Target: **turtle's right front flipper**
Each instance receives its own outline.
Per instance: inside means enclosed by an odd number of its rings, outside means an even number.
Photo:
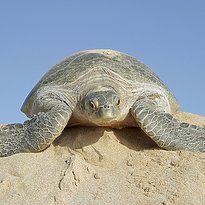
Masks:
[[[12,155],[16,153],[27,152],[38,152],[44,149],[50,145],[55,139],[55,138],[59,136],[65,127],[72,113],[71,109],[66,103],[59,101],[56,105],[46,112],[42,112],[35,115],[29,120],[26,121],[22,124],[17,124],[3,125],[0,129],[0,157]]]

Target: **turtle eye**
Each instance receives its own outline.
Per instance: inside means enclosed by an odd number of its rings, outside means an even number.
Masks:
[[[89,107],[94,110],[96,109],[96,106],[94,102],[93,101],[89,101]]]
[[[119,97],[116,96],[114,99],[114,104],[118,106],[120,103],[121,102]]]

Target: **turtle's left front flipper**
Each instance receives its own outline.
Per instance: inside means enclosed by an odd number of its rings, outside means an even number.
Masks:
[[[44,149],[50,145],[55,139],[55,138],[59,136],[67,124],[72,112],[69,106],[63,102],[59,102],[49,110],[45,112],[38,113],[38,114],[33,116],[31,119],[26,121],[22,124],[16,124],[4,125],[0,127],[0,157],[12,155],[16,153],[27,152],[38,152]],[[48,103],[49,105],[49,100]]]
[[[152,99],[147,98],[143,98],[136,101],[132,107],[131,112],[133,116],[143,131],[153,140],[161,147],[168,150],[187,150],[194,151],[205,152],[205,128],[200,127],[193,125],[187,123],[181,122],[174,118],[168,113],[159,110],[157,106]]]

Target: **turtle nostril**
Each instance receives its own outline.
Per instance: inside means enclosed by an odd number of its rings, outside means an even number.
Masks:
[[[111,107],[108,105],[104,105],[105,110],[106,109],[109,109]]]

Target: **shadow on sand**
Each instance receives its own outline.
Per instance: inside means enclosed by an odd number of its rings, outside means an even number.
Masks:
[[[136,127],[132,127],[120,129],[116,129],[100,127],[70,127],[65,129],[61,135],[53,142],[54,146],[60,146],[67,147],[73,150],[78,149],[80,149],[87,146],[92,145],[99,141],[100,139],[106,135],[113,139],[118,141],[121,144],[125,146],[130,149],[138,151],[141,150],[154,149],[158,147],[141,129]]]

